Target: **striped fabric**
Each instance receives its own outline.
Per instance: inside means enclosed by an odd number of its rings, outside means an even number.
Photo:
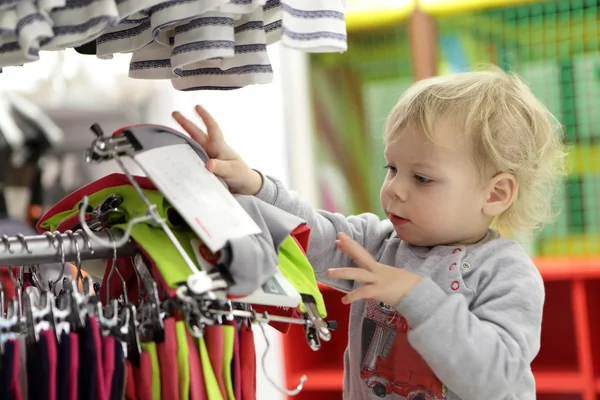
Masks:
[[[97,57],[108,59],[118,53],[132,53],[129,76],[140,79],[170,79],[177,90],[227,90],[251,85],[271,82],[273,72],[266,50],[267,45],[280,41],[286,46],[308,52],[342,52],[346,50],[346,29],[342,0],[88,0],[0,0],[0,66],[18,65],[38,60],[40,50],[57,50],[78,46],[96,39]]]

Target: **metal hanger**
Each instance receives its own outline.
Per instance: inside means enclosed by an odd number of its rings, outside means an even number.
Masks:
[[[267,336],[263,323],[259,321],[258,324],[260,328],[266,343],[266,347],[261,358],[261,367],[266,377],[271,384],[278,390],[284,394],[290,396],[294,396],[299,394],[302,390],[303,386],[307,379],[306,375],[303,374],[297,387],[293,389],[288,389],[280,387],[275,380],[271,377],[267,371],[266,366],[266,359],[268,352],[270,348],[270,342]],[[268,320],[268,316],[267,312],[263,312],[263,317]],[[251,311],[255,314],[254,310]],[[255,320],[257,318],[252,318]]]
[[[52,280],[48,280],[49,289],[56,297],[56,284],[61,280],[64,275],[66,262],[66,255],[64,243],[60,232],[54,231],[52,235],[57,241],[59,246],[61,259],[60,264],[61,262],[61,269],[59,275],[56,279]]]
[[[142,334],[152,340],[160,343],[164,337],[164,319],[165,315],[161,310],[161,304],[158,290],[158,286],[152,276],[141,254],[134,255],[133,262],[134,268],[137,270],[142,280],[146,295],[140,306],[139,310],[141,314],[141,322],[139,329]]]
[[[114,238],[109,230],[108,233],[113,242],[113,255],[112,262],[107,281],[106,306],[102,306],[102,303],[97,303],[98,311],[98,320],[101,331],[105,334],[107,334],[116,329],[119,325],[119,305],[117,299],[110,299],[110,284],[113,274],[116,270],[121,280],[126,305],[128,303],[126,283],[124,278],[117,264],[117,247],[114,243]]]
[[[130,239],[132,229],[135,224],[154,220],[154,217],[147,215],[133,218],[128,221],[123,237],[115,241],[108,241],[101,238],[96,235],[89,226],[86,220],[85,216],[89,201],[87,196],[84,196],[79,211],[79,220],[82,228],[91,241],[95,242],[100,245],[106,247],[112,247],[114,243],[118,247],[124,246]]]

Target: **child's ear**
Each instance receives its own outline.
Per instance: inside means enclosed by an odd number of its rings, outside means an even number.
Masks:
[[[487,199],[482,210],[485,216],[493,218],[498,216],[509,208],[517,194],[518,188],[515,177],[509,173],[500,173],[491,178],[486,190],[488,190]]]

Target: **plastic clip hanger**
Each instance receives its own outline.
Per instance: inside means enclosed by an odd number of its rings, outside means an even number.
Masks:
[[[26,323],[28,336],[28,340],[30,343],[37,342],[41,331],[51,329],[53,324],[52,315],[52,306],[54,302],[54,296],[48,291],[41,292],[39,305],[34,303],[30,293],[23,294],[24,300],[23,306],[24,305],[26,316]]]

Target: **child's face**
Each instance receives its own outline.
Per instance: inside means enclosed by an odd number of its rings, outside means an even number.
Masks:
[[[458,137],[453,128],[440,127],[435,133],[437,144],[432,143],[423,133],[408,128],[389,138],[385,148],[385,158],[389,168],[380,193],[382,208],[393,224],[399,238],[413,245],[430,246],[448,244],[470,244],[482,239],[492,220],[483,214],[482,209],[489,194],[472,160],[472,149]]]

